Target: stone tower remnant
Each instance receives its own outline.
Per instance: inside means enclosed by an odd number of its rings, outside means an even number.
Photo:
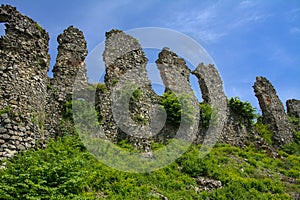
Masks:
[[[288,120],[287,114],[286,114],[282,103],[276,93],[276,91],[270,81],[263,77],[256,77],[256,81],[253,87],[256,96],[259,102],[260,107],[262,111],[263,123],[268,124],[270,129],[273,133],[273,141],[275,147],[279,147],[285,144],[289,143],[293,141],[293,135],[291,127]]]
[[[157,100],[157,96],[154,92],[147,74],[146,67],[147,59],[137,39],[130,36],[119,30],[114,30],[114,29],[106,33],[105,50],[103,54],[106,70],[105,79],[105,83],[107,90],[103,92],[99,91],[98,96],[100,102],[99,107],[102,117],[102,125],[105,135],[109,138],[114,141],[127,138],[136,148],[148,151],[150,150],[150,142],[153,135],[151,127],[151,124],[155,124],[157,121],[153,118],[151,118],[151,110],[153,110],[153,105]]]
[[[83,33],[78,29],[70,26],[61,34],[56,38],[59,44],[58,49],[58,54],[56,58],[56,62],[52,72],[53,72],[53,77],[50,81],[50,84],[48,88],[48,100],[47,113],[48,115],[47,130],[51,136],[55,135],[59,128],[59,124],[62,119],[62,114],[66,101],[72,100],[73,89],[79,90],[87,85],[87,81],[86,68],[84,60],[87,55],[87,48],[85,39]],[[74,85],[75,81],[77,85]]]
[[[11,157],[19,151],[31,148],[36,145],[36,139],[42,139],[43,137],[45,118],[45,111],[48,79],[47,72],[49,68],[49,61],[50,57],[48,53],[48,45],[49,37],[47,32],[36,22],[26,16],[19,13],[14,7],[7,5],[0,6],[0,23],[5,23],[6,28],[5,35],[0,38],[0,75],[1,79],[0,86],[0,108],[1,112],[0,121],[0,157]]]
[[[167,91],[171,89],[174,90],[176,87],[176,90],[180,91],[188,91],[192,88],[181,88],[182,84],[178,84],[178,79],[182,76],[187,83],[190,84],[189,79],[189,78],[191,71],[186,65],[186,63],[184,59],[179,57],[167,47],[164,47],[162,51],[159,53],[158,58],[156,61],[157,66],[159,70],[164,84]],[[180,74],[180,77],[176,76]]]
[[[185,60],[179,57],[176,53],[172,52],[169,48],[165,47],[160,52],[156,61],[157,66],[160,72],[161,77],[164,85],[165,85],[165,92],[170,91],[174,92],[180,102],[181,97],[187,98],[189,105],[184,105],[182,101],[181,104],[182,113],[189,110],[189,109],[193,111],[193,114],[195,114],[191,120],[193,122],[199,122],[199,112],[198,101],[194,94],[190,84],[189,78],[191,71],[187,66]],[[176,136],[192,142],[196,139],[198,127],[198,123],[192,123],[189,125],[185,125],[181,119],[181,123],[178,130],[172,130],[172,128],[178,129],[174,124],[166,124],[166,130],[164,130],[159,134],[168,134],[173,137]]]
[[[207,65],[207,66],[202,63],[197,66],[197,68],[192,72],[198,79],[198,80],[204,102],[209,104],[213,107],[211,108],[217,112],[216,119],[210,119],[215,121],[215,123],[209,123],[211,124],[207,131],[206,136],[202,136],[205,142],[205,138],[209,138],[211,139],[206,141],[208,145],[213,144],[219,139],[219,136],[222,132],[228,117],[227,97],[225,95],[223,87],[223,83],[218,71],[212,64]]]
[[[300,100],[292,99],[288,100],[286,102],[287,111],[288,115],[292,118],[292,122],[293,126],[296,131],[300,131]]]
[[[85,63],[84,61],[87,55],[87,46],[83,33],[78,29],[71,26],[58,36],[58,53],[53,71],[53,79],[47,76],[50,57],[48,53],[49,35],[41,26],[31,19],[19,13],[13,6],[1,5],[0,10],[0,23],[5,23],[6,28],[5,35],[0,38],[0,159],[13,157],[17,152],[43,144],[46,139],[58,136],[61,131],[61,124],[66,104],[74,93],[88,88],[88,92],[83,94],[85,98],[94,86],[88,83]],[[191,71],[187,66],[185,61],[165,46],[159,54],[156,63],[167,91],[173,91],[178,97],[182,95],[187,97],[186,101],[193,114],[193,123],[189,123],[183,128],[181,122],[179,127],[172,128],[172,124],[165,124],[166,116],[158,106],[159,98],[152,89],[146,70],[147,59],[138,40],[120,30],[114,29],[106,33],[105,50],[102,55],[105,63],[106,73],[104,78],[105,84],[98,84],[96,92],[96,107],[103,131],[100,136],[113,142],[117,142],[123,139],[127,139],[138,149],[151,152],[150,144],[155,139],[160,140],[156,134],[171,137],[164,132],[173,134],[172,136],[192,142],[198,129],[199,114],[198,102],[193,93],[189,80]],[[191,73],[197,76],[204,102],[210,104],[217,115],[212,119],[210,127],[204,133],[200,131],[196,143],[204,141],[204,145],[211,145],[218,141],[240,146],[246,144],[240,141],[256,138],[255,133],[242,126],[228,108],[227,99],[224,93],[222,80],[214,65],[206,65],[202,63]],[[288,118],[272,84],[265,77],[258,77],[253,87],[263,113],[263,122],[269,125],[270,130],[274,133],[273,139],[275,148],[293,141],[292,127],[289,123]],[[300,100],[287,100],[287,111],[289,115],[298,119],[300,118]],[[89,99],[81,98],[82,102]],[[73,128],[74,123],[70,122]]]
[[[287,109],[287,112],[290,116],[300,119],[300,100],[292,99],[288,100],[286,102]]]

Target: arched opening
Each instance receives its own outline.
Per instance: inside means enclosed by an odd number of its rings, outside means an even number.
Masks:
[[[201,102],[203,101],[202,96],[201,89],[200,91],[200,86],[198,80],[198,79],[195,75],[191,74],[190,75],[190,83],[195,95],[200,103]]]
[[[4,36],[5,35],[5,31],[6,27],[5,28],[5,23],[0,23],[0,37]]]
[[[160,73],[155,62],[159,53],[160,53],[161,49],[157,49],[147,48],[148,49],[143,49],[145,53],[147,58],[148,58],[148,62],[146,66],[147,73],[153,89],[154,91],[157,95],[161,95],[164,93],[165,89],[165,87],[161,78]]]

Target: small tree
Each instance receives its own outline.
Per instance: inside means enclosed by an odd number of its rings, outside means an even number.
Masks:
[[[238,97],[234,97],[228,100],[228,105],[231,112],[236,116],[239,121],[239,122],[244,123],[247,125],[251,125],[255,122],[254,121],[258,116],[257,112],[256,114],[256,109],[248,102],[247,101],[245,102],[241,101]]]

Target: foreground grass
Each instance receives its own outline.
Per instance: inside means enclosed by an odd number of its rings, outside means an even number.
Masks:
[[[66,136],[55,141],[51,141],[46,149],[32,150],[21,153],[7,163],[7,169],[0,170],[0,199],[99,199],[103,198],[112,199],[160,199],[160,194],[171,199],[292,199],[292,194],[300,194],[300,156],[295,154],[288,154],[282,151],[281,158],[269,158],[267,154],[252,147],[243,149],[223,144],[217,145],[203,160],[198,157],[199,147],[193,146],[178,160],[165,168],[151,173],[127,173],[114,170],[102,164],[86,151],[79,139],[75,136]],[[194,177],[205,176],[222,182],[223,188],[216,189],[209,192],[202,190],[197,184]],[[196,188],[200,188],[197,192]]]

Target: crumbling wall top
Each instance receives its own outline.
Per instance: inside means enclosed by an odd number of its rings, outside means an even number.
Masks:
[[[84,37],[83,32],[76,28],[72,26],[70,26],[66,29],[65,29],[63,33],[58,36],[57,40],[59,44],[58,49],[57,63],[58,62],[63,62],[72,58],[73,62],[80,62],[84,61],[84,60],[87,55],[87,46],[86,41]]]
[[[87,55],[87,46],[85,38],[82,31],[72,26],[70,26],[61,34],[57,38],[58,44],[59,42],[58,49],[58,54],[56,58],[56,62],[53,71],[53,79],[51,80],[52,86],[57,87],[60,92],[60,99],[65,99],[66,95],[72,94],[73,89],[75,80],[82,85],[87,85],[87,79],[85,63],[84,61]]]
[[[107,66],[109,66],[114,63],[118,59],[123,59],[123,57],[127,55],[127,57],[129,53],[134,53],[134,51],[140,51],[139,54],[143,55],[141,56],[137,55],[135,56],[133,55],[137,62],[143,63],[148,61],[147,60],[143,52],[141,52],[142,48],[137,39],[131,36],[126,34],[122,31],[120,30],[112,29],[111,31],[107,32],[106,33],[105,50],[103,53],[103,58],[106,65]]]
[[[290,116],[295,117],[299,119],[300,119],[300,100],[292,99],[288,100],[286,102],[287,109],[287,112]]]
[[[6,23],[6,33],[14,32],[16,31],[27,34],[28,35],[32,37],[44,38],[48,40],[49,40],[49,36],[47,32],[36,22],[30,18],[18,12],[16,8],[9,5],[4,5],[2,4],[0,8],[0,23]]]
[[[159,52],[158,58],[156,61],[156,63],[159,69],[162,71],[162,67],[165,70],[169,71],[171,74],[171,71],[176,71],[181,75],[189,82],[189,78],[191,71],[187,66],[185,61],[184,59],[179,57],[176,53],[172,52],[169,48],[165,47],[164,47],[160,53]],[[166,88],[168,87],[166,84]]]

